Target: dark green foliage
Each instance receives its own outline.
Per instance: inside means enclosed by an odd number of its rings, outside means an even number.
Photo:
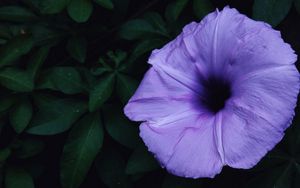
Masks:
[[[128,161],[126,168],[126,173],[129,174],[135,174],[142,173],[158,169],[159,167],[158,163],[148,151],[144,144],[139,144],[132,154],[131,155]]]
[[[121,108],[120,107],[111,105],[105,105],[104,108],[103,112],[105,123],[105,127],[108,133],[114,140],[123,145],[129,148],[133,149],[137,147],[137,143],[141,142],[140,141],[138,135],[138,127],[133,123],[128,120],[124,115]]]
[[[8,167],[7,171],[6,169],[5,180],[5,187],[10,188],[21,188],[19,187],[28,188],[33,188],[35,187],[33,181],[32,177],[23,169],[22,168]]]
[[[68,138],[64,146],[61,162],[61,179],[62,187],[67,188],[76,188],[80,186],[84,179],[98,152],[99,152],[103,142],[103,130],[99,114],[97,112],[93,114],[87,115],[80,120],[72,129],[69,134]]]
[[[52,135],[56,134],[61,133],[69,129],[76,121],[76,120],[80,118],[82,114],[86,112],[87,108],[86,104],[82,101],[77,100],[73,99],[69,99],[44,96],[36,96],[36,103],[37,111],[34,116],[27,130],[27,133],[38,135]]]
[[[264,21],[268,23],[274,27],[278,25],[287,15],[291,7],[293,0],[255,0],[253,8],[253,18],[257,20]]]
[[[96,164],[97,172],[102,181],[110,188],[127,188],[132,187],[132,184],[129,178],[125,173],[126,163],[125,159],[122,156],[120,152],[113,148],[108,148],[107,150],[103,150],[103,151],[96,160]]]
[[[249,170],[241,170],[224,167],[222,173],[213,179],[188,179],[172,176],[165,171],[143,143],[139,136],[139,123],[130,122],[124,114],[123,108],[134,93],[149,66],[147,60],[153,50],[161,47],[176,37],[185,25],[193,21],[199,22],[204,16],[217,8],[222,9],[226,4],[255,19],[265,21],[282,32],[283,39],[292,45],[296,52],[300,53],[300,28],[298,22],[300,18],[300,0],[164,0],[141,1],[137,0],[2,0],[0,4],[0,174],[0,187],[9,188],[87,188],[101,187],[116,188],[137,188],[141,187],[174,188],[213,187],[254,188],[296,188],[300,187],[300,125],[298,107],[293,124],[280,144],[273,150],[254,168]]]
[[[15,6],[2,6],[4,7],[0,7],[0,20],[8,21],[23,22],[27,21],[31,21],[37,18],[36,15],[29,10],[23,7]]]
[[[85,38],[74,37],[69,39],[67,45],[67,49],[70,55],[71,56],[78,61],[82,63],[84,63],[84,62],[86,58],[86,50],[87,43]]]
[[[193,7],[194,13],[197,17],[198,18],[200,19],[207,15],[209,13],[213,11],[214,9],[214,8],[211,2],[209,1],[211,0],[193,0]]]
[[[21,56],[26,54],[30,51],[33,46],[33,41],[31,37],[20,35],[22,36],[16,36],[11,39],[3,46],[2,47],[0,53],[0,67],[2,67],[11,64],[16,60],[21,57]]]
[[[31,102],[27,99],[24,99],[24,100],[17,104],[16,105],[12,110],[9,117],[10,118],[10,122],[14,129],[17,133],[20,133],[26,128],[30,121],[31,120],[33,111]]]
[[[81,23],[81,22],[85,22],[88,20],[92,13],[93,9],[93,5],[91,1],[89,0],[71,0],[71,1],[67,8],[69,16],[75,21]]]

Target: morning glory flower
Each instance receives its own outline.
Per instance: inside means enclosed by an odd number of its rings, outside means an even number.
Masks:
[[[140,129],[140,135],[148,148],[168,171],[175,175],[194,178],[205,177],[212,177],[221,172],[223,166],[229,166],[234,168],[249,169],[258,163],[264,155],[276,145],[284,137],[284,132],[290,125],[293,117],[299,90],[299,74],[294,64],[297,58],[290,46],[282,40],[280,33],[272,28],[266,23],[255,21],[241,14],[235,9],[226,7],[221,11],[216,11],[208,15],[199,23],[193,22],[184,27],[183,32],[174,40],[165,45],[162,49],[154,50],[148,62],[152,66],[145,75],[139,87],[124,109],[125,113],[131,120],[142,122]]]

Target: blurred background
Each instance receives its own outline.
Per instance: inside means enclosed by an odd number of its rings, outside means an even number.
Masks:
[[[160,167],[139,138],[138,123],[130,122],[124,115],[122,109],[137,87],[149,65],[147,59],[153,49],[160,48],[179,34],[184,26],[192,21],[199,21],[206,15],[217,8],[221,9],[227,5],[256,20],[262,20],[269,23],[276,29],[281,31],[283,39],[291,44],[296,53],[300,55],[300,0],[146,0],[0,0],[0,7],[0,187],[9,188],[94,188],[104,187],[113,188],[194,188],[244,187],[251,188],[300,188],[300,131],[298,107],[292,124],[283,140],[253,169],[241,170],[225,167],[222,172],[213,179],[186,179],[173,176]]]

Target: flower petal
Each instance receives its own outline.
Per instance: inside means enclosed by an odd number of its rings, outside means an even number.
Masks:
[[[234,83],[233,88],[234,88],[233,93],[232,102],[236,105],[244,108],[256,113],[258,116],[262,117],[271,124],[281,130],[285,130],[289,125],[287,122],[294,116],[294,109],[296,105],[297,99],[298,94],[300,86],[299,73],[294,65],[288,65],[275,68],[271,69],[273,70],[268,69],[264,71],[259,71],[252,74],[245,75],[240,82]]]
[[[143,80],[138,89],[130,100],[126,106],[124,110],[125,114],[131,119],[137,121],[156,121],[168,116],[171,115],[175,116],[179,113],[192,110],[197,111],[197,113],[201,113],[201,108],[195,104],[196,96],[195,92],[190,88],[185,86],[180,82],[172,78],[163,72],[160,72],[151,68],[146,74]]]
[[[261,158],[279,142],[282,138],[284,134],[283,132],[276,128],[267,121],[261,117],[252,112],[241,107],[236,107],[232,106],[223,112],[223,121],[222,125],[223,139],[223,144],[225,159],[225,163],[230,166],[236,168],[240,168],[247,169],[252,167],[258,163]],[[287,120],[286,124],[290,123]]]
[[[162,48],[153,51],[148,61],[149,64],[153,65],[153,69],[162,71],[170,76],[175,79],[193,88],[199,87],[199,80],[201,77],[195,63],[195,59],[191,56],[187,50],[187,47],[183,41],[184,36],[191,32],[191,31],[198,25],[194,22],[185,27],[180,35],[177,36],[177,38],[167,44]]]
[[[183,32],[183,40],[187,50],[193,59],[195,59],[196,65],[199,69],[199,72],[204,72],[204,75],[211,74],[225,74],[233,79],[238,78],[238,76],[270,66],[293,64],[296,60],[296,56],[290,46],[283,41],[279,32],[272,29],[268,24],[252,20],[241,14],[235,9],[225,7],[221,12],[217,11],[210,14],[204,18],[198,26],[193,26],[193,29],[186,29],[186,32]]]
[[[140,135],[143,139],[149,150],[154,153],[156,158],[161,162],[162,166],[166,167],[168,171],[176,175],[180,176],[196,178],[203,177],[213,177],[220,172],[223,166],[216,148],[215,142],[213,134],[214,134],[213,126],[214,118],[211,116],[202,115],[201,117],[198,115],[192,115],[167,125],[160,127],[145,123],[140,126]]]
[[[273,67],[271,72],[269,69],[257,71],[246,75],[233,85],[233,97],[228,102],[226,108],[222,112],[226,114],[223,120],[222,134],[223,140],[224,154],[226,157],[226,162],[229,166],[237,168],[251,168],[270,150],[282,139],[285,129],[290,126],[293,116],[299,90],[299,73],[294,65],[287,65],[285,66]]]

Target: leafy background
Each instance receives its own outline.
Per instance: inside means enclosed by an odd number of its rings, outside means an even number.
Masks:
[[[123,115],[122,109],[137,87],[148,66],[146,62],[152,50],[161,47],[180,33],[183,26],[192,21],[199,21],[209,12],[217,8],[221,9],[227,4],[254,19],[266,21],[281,32],[284,39],[300,54],[300,0],[153,0],[149,1],[130,0],[0,0],[0,158],[0,187],[11,188],[83,188],[106,187],[111,188],[148,187],[155,188],[232,187],[265,188],[272,187],[281,188],[300,187],[300,121],[297,107],[296,116],[284,139],[255,168],[248,170],[241,170],[225,167],[220,175],[213,179],[185,179],[173,176],[161,169],[138,136],[138,124],[130,121]]]

